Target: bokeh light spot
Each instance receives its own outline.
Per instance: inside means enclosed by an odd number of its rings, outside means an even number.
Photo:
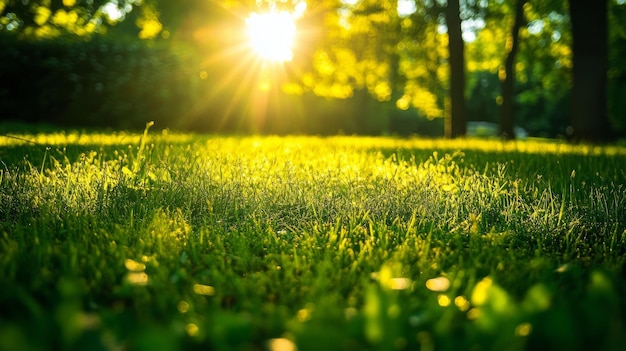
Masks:
[[[212,296],[215,294],[215,290],[213,286],[206,285],[200,284],[194,284],[193,289],[194,293],[195,293],[199,295]]]
[[[439,277],[431,279],[430,279],[426,281],[426,286],[429,290],[437,292],[443,292],[447,290],[450,286],[450,282],[448,278],[444,277]]]
[[[515,330],[515,334],[518,336],[528,336],[532,331],[532,325],[529,323],[523,323],[519,325],[518,325]]]

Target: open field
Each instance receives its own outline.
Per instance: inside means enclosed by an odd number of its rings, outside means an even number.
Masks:
[[[141,135],[125,133],[99,134],[59,133],[19,136],[37,144],[0,135],[0,350],[178,350],[494,350],[558,349],[567,350],[619,350],[626,345],[626,147],[574,145],[554,141],[438,140],[350,137],[221,137],[149,131]]]

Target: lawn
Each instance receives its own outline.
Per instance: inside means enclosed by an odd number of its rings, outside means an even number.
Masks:
[[[78,132],[16,135],[21,139],[0,137],[0,350],[337,350],[619,350],[626,347],[626,147],[571,145],[560,141],[440,140],[381,137],[245,136],[206,136],[145,129],[145,134]]]

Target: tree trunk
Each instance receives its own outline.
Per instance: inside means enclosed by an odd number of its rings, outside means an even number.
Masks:
[[[591,1],[587,0],[569,0],[573,39],[573,79],[571,121],[571,137],[575,141],[599,142],[612,140],[614,136],[611,127],[608,116],[607,101],[608,38],[608,16],[607,12],[608,0]]]
[[[515,18],[511,33],[511,42],[506,44],[508,52],[505,62],[504,73],[504,77],[501,77],[502,87],[502,104],[500,107],[500,133],[503,138],[512,140],[516,137],[514,129],[515,119],[514,102],[515,96],[514,92],[515,76],[515,61],[519,46],[519,33],[520,29],[524,24],[524,5],[528,0],[517,0],[515,7]]]
[[[450,110],[446,120],[445,135],[448,138],[454,138],[466,135],[465,106],[465,98],[464,94],[465,88],[465,71],[464,48],[464,43],[462,35],[459,0],[449,0],[445,12],[448,34],[448,38],[450,74]]]

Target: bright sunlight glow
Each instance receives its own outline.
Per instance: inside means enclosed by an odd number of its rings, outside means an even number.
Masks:
[[[293,57],[293,48],[296,32],[296,27],[293,15],[288,12],[278,12],[272,11],[264,14],[253,13],[246,19],[247,29],[249,43],[256,54],[262,58],[270,61],[281,62],[290,61]]]

